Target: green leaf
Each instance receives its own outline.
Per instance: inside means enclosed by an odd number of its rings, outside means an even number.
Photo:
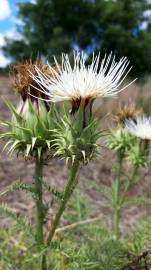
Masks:
[[[22,231],[28,235],[33,238],[33,240],[35,239],[34,236],[31,224],[30,223],[26,218],[20,216],[20,215],[18,216],[16,212],[15,214],[15,211],[10,208],[5,204],[1,204],[3,205],[0,205],[0,213],[3,214],[4,214],[10,217],[14,220],[15,220],[17,224],[22,230]]]
[[[18,124],[22,124],[23,120],[22,116],[19,114],[15,108],[9,101],[5,100],[5,103],[15,117],[18,123]]]
[[[83,107],[84,106],[80,105],[79,109],[75,117],[76,117],[74,124],[74,126],[78,133],[81,133],[83,129],[83,115],[84,117],[83,113],[84,115]]]
[[[43,184],[47,191],[51,194],[60,199],[64,198],[63,197],[63,192],[60,192],[55,189],[57,188],[53,188],[45,182],[43,180]]]
[[[31,140],[31,139],[33,135],[32,130],[31,130],[28,128],[22,127],[18,127],[22,132],[22,136],[24,137],[21,137],[25,140]]]
[[[26,117],[26,123],[25,125],[27,129],[32,130],[33,130],[34,125],[37,123],[37,113],[33,107],[33,106],[30,100],[27,100],[28,110],[27,110],[25,115]]]
[[[9,192],[13,192],[17,190],[20,191],[24,191],[29,192],[33,195],[34,193],[34,197],[36,195],[36,191],[34,187],[33,186],[33,185],[26,184],[19,181],[16,182],[9,186],[5,188],[5,190],[0,193],[0,197],[5,195],[9,193]]]
[[[16,133],[12,132],[5,132],[7,133],[0,134],[0,138],[10,137],[14,136],[12,137],[16,137]]]
[[[16,147],[20,142],[19,140],[15,140],[13,144],[11,146],[8,152],[8,153],[12,154]]]
[[[37,118],[37,122],[35,126],[35,135],[36,137],[41,136],[43,138],[45,138],[46,132],[46,131],[45,127],[40,118]]]
[[[4,146],[2,150],[2,153],[7,147],[7,146],[13,142],[12,140],[9,140]]]

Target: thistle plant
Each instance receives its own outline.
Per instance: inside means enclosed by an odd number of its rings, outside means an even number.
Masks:
[[[20,95],[20,100],[19,104],[16,109],[10,102],[6,101],[6,105],[7,105],[11,112],[12,118],[10,121],[4,121],[0,123],[7,129],[7,132],[1,134],[1,138],[5,139],[7,140],[4,149],[8,149],[8,153],[11,154],[15,151],[17,155],[22,155],[26,159],[32,157],[35,163],[35,171],[33,179],[34,181],[34,186],[28,187],[21,185],[21,189],[32,192],[36,207],[36,215],[35,219],[36,223],[35,240],[37,247],[39,252],[44,246],[44,222],[45,216],[44,211],[45,209],[43,199],[43,189],[42,185],[43,181],[43,170],[44,164],[48,159],[52,157],[52,152],[51,148],[52,144],[52,130],[54,127],[54,121],[51,120],[54,119],[54,105],[51,106],[44,101],[39,100],[31,96],[34,93],[35,96],[44,98],[43,94],[41,95],[39,91],[36,90],[37,86],[31,77],[30,72],[35,73],[36,75],[35,66],[31,62],[27,62],[24,64],[19,64],[14,67],[14,81],[13,85],[15,89]],[[45,73],[43,74],[48,74],[48,68],[37,60],[36,65]],[[41,269],[44,270],[47,268],[46,263],[46,258],[43,254],[41,264]]]
[[[18,154],[23,154],[27,159],[30,155],[35,159],[35,165],[34,186],[36,194],[36,241],[39,251],[50,248],[55,232],[60,222],[61,217],[72,194],[78,182],[78,176],[79,168],[90,161],[100,152],[98,140],[102,138],[102,133],[99,129],[99,120],[95,118],[93,111],[93,105],[96,98],[114,97],[129,85],[120,87],[131,68],[128,68],[129,62],[125,56],[117,63],[111,53],[100,62],[100,55],[94,56],[90,65],[87,65],[87,59],[86,54],[75,52],[74,55],[73,67],[71,64],[68,55],[62,55],[62,65],[59,65],[55,58],[55,68],[48,64],[47,66],[43,65],[38,62],[33,65],[30,63],[16,67],[15,87],[22,97],[22,103],[16,110],[13,105],[7,102],[12,114],[12,120],[3,122],[3,125],[8,128],[8,132],[1,135],[1,137],[10,139],[4,147],[8,147],[11,154],[14,150]],[[65,159],[68,166],[68,172],[69,176],[64,188],[61,198],[59,206],[55,214],[47,239],[44,240],[44,221],[43,182],[42,178],[44,161],[53,156]],[[67,106],[63,106],[59,112],[52,103],[62,102],[69,101],[71,109],[70,112]],[[43,252],[41,266],[41,270],[47,270],[47,265],[45,252]]]
[[[108,140],[108,147],[116,153],[117,159],[115,167],[115,180],[109,188],[104,187],[106,192],[104,194],[108,201],[109,205],[113,211],[113,224],[114,236],[117,241],[120,237],[120,226],[122,209],[127,206],[131,204],[146,204],[151,202],[143,197],[135,197],[131,198],[128,196],[128,192],[133,185],[137,183],[139,179],[138,172],[139,168],[146,166],[148,163],[149,156],[147,143],[146,146],[132,135],[128,131],[125,127],[125,123],[131,123],[131,121],[135,121],[135,117],[141,117],[143,112],[140,110],[136,110],[134,104],[128,104],[123,107],[123,110],[120,108],[115,118],[117,124],[117,128],[112,130]],[[131,170],[126,174],[124,171],[123,164],[126,159],[129,164],[128,170]]]
[[[33,78],[38,85],[42,88],[42,93],[46,95],[51,102],[71,101],[71,112],[70,119],[66,118],[66,122],[63,118],[58,121],[59,128],[54,131],[54,145],[57,149],[56,155],[59,155],[69,161],[69,178],[64,191],[64,195],[57,213],[56,214],[48,239],[48,243],[50,243],[54,234],[67,203],[77,183],[77,175],[80,165],[92,159],[96,155],[98,146],[97,143],[97,139],[101,138],[102,133],[97,133],[98,120],[94,120],[93,109],[93,105],[96,98],[111,97],[116,96],[120,91],[124,90],[127,86],[120,88],[120,86],[131,68],[128,69],[129,62],[125,56],[119,62],[115,62],[115,57],[112,58],[112,54],[105,56],[101,63],[100,60],[100,55],[94,56],[90,65],[86,64],[87,57],[84,53],[74,52],[74,62],[72,67],[68,55],[64,54],[62,56],[62,66],[59,65],[55,58],[56,69],[54,69],[49,65],[52,76],[46,76],[40,71],[38,67],[36,69],[38,76],[33,76]]]

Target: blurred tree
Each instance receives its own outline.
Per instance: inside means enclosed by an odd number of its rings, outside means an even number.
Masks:
[[[104,9],[103,22],[103,38],[101,44],[101,36],[100,41],[101,47],[103,52],[108,51],[114,51],[120,58],[124,55],[128,57],[130,61],[133,66],[133,73],[134,73],[140,76],[151,72],[151,28],[150,19],[151,13],[146,14],[151,7],[147,0],[108,0]],[[144,22],[145,28],[141,28]],[[100,25],[102,22],[100,20]],[[98,0],[98,4],[100,1]]]
[[[147,22],[146,12],[151,6],[146,0],[35,0],[35,2],[26,2],[18,4],[19,8],[18,16],[22,20],[23,24],[17,28],[23,39],[15,40],[6,39],[6,44],[3,49],[6,56],[11,56],[12,60],[19,61],[29,58],[29,57],[35,59],[37,55],[49,57],[51,54],[59,55],[62,51],[69,52],[74,48],[79,48],[85,50],[89,55],[94,51],[101,50],[102,54],[106,52],[114,51],[117,55],[118,58],[126,54],[134,67],[133,72],[139,75],[147,72],[151,72],[151,26],[150,22],[146,23],[146,29],[141,29],[142,22]]]

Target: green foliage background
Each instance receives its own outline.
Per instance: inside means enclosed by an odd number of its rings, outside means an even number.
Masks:
[[[4,53],[8,56],[11,56],[14,61],[20,61],[31,58],[35,59],[37,55],[49,58],[54,54],[59,57],[61,52],[70,52],[75,48],[84,49],[90,56],[94,50],[96,52],[101,50],[102,55],[111,51],[115,52],[118,57],[127,56],[134,67],[132,72],[140,76],[151,72],[151,23],[145,15],[147,10],[151,8],[151,5],[145,0],[36,0],[35,3],[27,2],[18,4],[18,17],[22,20],[23,24],[17,26],[18,31],[21,33],[22,39],[14,41],[10,39],[7,39],[7,43],[3,48]],[[148,25],[146,29],[141,29],[141,23],[148,20]]]

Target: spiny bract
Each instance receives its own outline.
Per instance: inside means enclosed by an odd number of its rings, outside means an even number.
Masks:
[[[89,119],[89,124],[85,127],[83,127],[83,112],[82,108],[79,109],[74,120],[72,117],[64,107],[64,114],[63,112],[64,117],[60,118],[58,114],[56,116],[58,120],[56,123],[57,127],[57,129],[53,130],[54,142],[53,146],[56,150],[55,156],[56,155],[58,155],[66,159],[66,161],[70,161],[72,162],[76,159],[80,161],[87,162],[91,159],[98,154],[98,147],[97,140],[102,136],[100,131],[99,133],[98,128],[98,121],[93,118]]]
[[[54,105],[52,105],[50,111],[48,112],[43,102],[38,100],[38,112],[34,107],[29,99],[27,99],[23,107],[25,111],[21,113],[14,107],[11,103],[7,102],[6,103],[11,112],[12,116],[12,121],[5,121],[1,123],[9,132],[1,133],[0,136],[2,138],[10,138],[4,146],[4,150],[7,146],[9,149],[8,151],[11,155],[14,151],[17,151],[17,154],[21,154],[26,157],[30,156],[34,156],[38,154],[39,158],[43,152],[45,152],[51,148],[52,132],[53,127],[54,129],[54,121],[52,121],[54,110]]]

